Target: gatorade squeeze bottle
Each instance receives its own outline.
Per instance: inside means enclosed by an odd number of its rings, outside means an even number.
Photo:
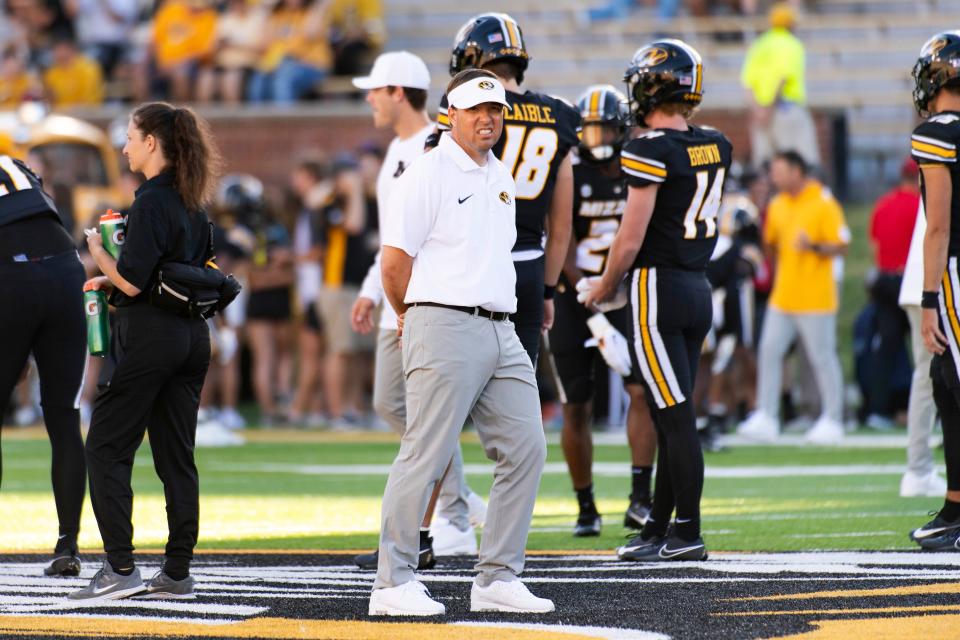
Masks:
[[[120,214],[109,209],[101,216],[99,225],[103,246],[108,253],[116,259],[119,258],[121,248],[125,240],[125,218]]]
[[[84,286],[84,304],[87,326],[87,337],[89,353],[94,356],[105,356],[109,350],[110,336],[109,321],[106,294],[101,290],[93,290],[92,285],[88,284]]]

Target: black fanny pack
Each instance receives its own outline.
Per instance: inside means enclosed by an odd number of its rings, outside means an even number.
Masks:
[[[157,270],[156,282],[150,289],[149,300],[152,305],[181,316],[193,318],[210,318],[228,306],[239,294],[242,287],[232,275],[223,274],[213,262],[213,226],[210,222],[210,232],[204,267],[184,262],[168,262],[160,264]]]

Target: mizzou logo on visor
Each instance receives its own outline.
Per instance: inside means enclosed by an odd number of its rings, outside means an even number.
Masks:
[[[936,58],[941,51],[945,48],[948,43],[946,39],[942,38],[939,38],[928,44],[926,55],[928,55],[931,57]]]
[[[642,67],[650,67],[658,65],[664,62],[668,59],[669,55],[667,51],[660,48],[654,47],[645,52],[637,63],[637,66]]]
[[[499,193],[499,198],[503,203],[508,205],[512,203],[512,199],[507,191],[503,191]]]
[[[492,82],[487,80],[484,80],[479,82],[477,86],[481,89],[488,90],[493,90],[495,85]]]

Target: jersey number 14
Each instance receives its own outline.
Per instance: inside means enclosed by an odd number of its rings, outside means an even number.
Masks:
[[[691,240],[711,238],[716,235],[717,227],[716,219],[720,208],[725,172],[725,168],[718,168],[711,184],[710,171],[704,170],[696,173],[697,187],[689,207],[684,218],[684,239]],[[698,222],[703,222],[703,234]]]

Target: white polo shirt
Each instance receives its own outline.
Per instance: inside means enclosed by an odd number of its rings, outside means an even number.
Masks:
[[[516,275],[511,253],[516,237],[515,214],[515,183],[507,168],[489,151],[485,166],[477,165],[450,135],[442,135],[439,146],[415,160],[395,185],[382,233],[383,245],[401,249],[414,258],[412,273],[405,299],[405,303],[426,302],[463,306],[479,306],[491,311],[514,313],[517,307],[515,292]]]
[[[435,125],[431,122],[409,138],[402,139],[395,137],[388,148],[379,172],[376,187],[378,209],[379,229],[385,229],[385,219],[389,212],[389,204],[394,186],[405,171],[416,159],[423,155],[426,138],[433,132]],[[362,284],[359,295],[373,300],[378,305],[383,298],[381,275],[381,253],[379,250]],[[389,302],[385,301],[381,311],[379,328],[396,331],[397,326],[397,316]]]

